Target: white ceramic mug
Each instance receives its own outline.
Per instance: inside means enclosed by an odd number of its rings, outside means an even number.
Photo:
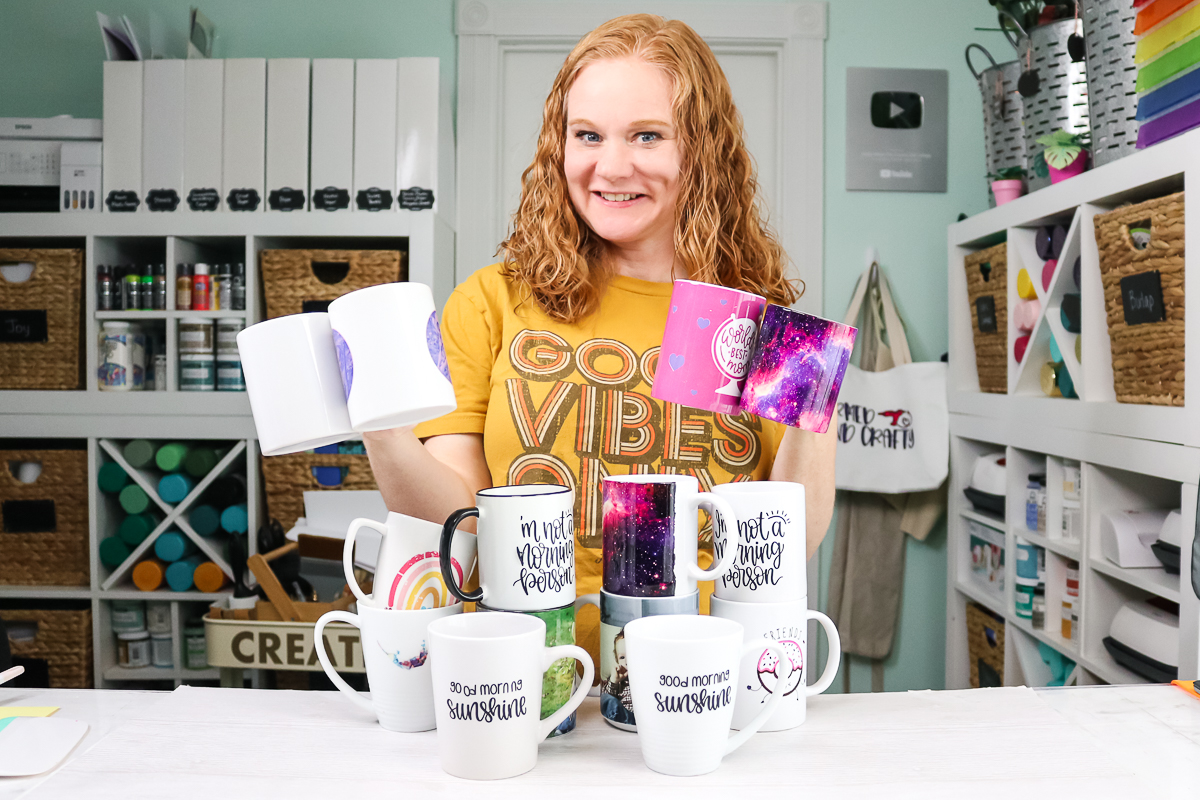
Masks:
[[[354,429],[359,432],[381,430],[414,424],[439,417],[454,410],[456,403],[431,290],[425,284],[398,282],[373,286],[343,295],[330,303],[328,310],[349,416]]]
[[[594,666],[586,651],[576,645],[545,646],[546,623],[532,615],[472,613],[438,620],[429,627],[434,697],[438,732],[438,748],[442,769],[453,776],[478,780],[502,779],[522,774],[535,767],[539,744],[582,704],[593,679]],[[568,702],[547,718],[540,720],[543,673],[561,658],[574,658],[584,666],[582,680]]]
[[[765,731],[785,730],[804,724],[806,713],[806,698],[824,692],[834,681],[840,662],[840,637],[831,619],[821,612],[807,609],[807,598],[781,603],[746,603],[727,600],[713,596],[710,601],[711,616],[736,621],[743,626],[746,644],[758,644],[757,648],[743,657],[741,667],[742,680],[738,684],[732,726],[738,730],[752,722],[760,709],[777,694],[784,699],[760,730]],[[808,686],[805,666],[808,620],[816,619],[825,630],[829,641],[829,656],[818,683]],[[783,648],[791,669],[780,663],[778,655],[766,647],[772,643]]]
[[[380,608],[409,610],[441,607],[460,602],[448,589],[442,576],[439,551],[442,526],[390,511],[384,524],[366,517],[352,520],[346,535],[343,551],[345,581],[360,603]],[[354,576],[354,548],[358,532],[365,527],[383,534],[376,561],[372,595],[363,593]],[[454,539],[450,555],[451,569],[460,586],[470,576],[474,568],[476,555],[476,535],[464,533]]]
[[[714,593],[717,597],[744,602],[782,602],[800,599],[807,595],[805,493],[803,484],[778,481],[754,481],[723,484],[714,487],[713,492],[729,503],[735,515],[740,538],[731,568],[715,582]],[[714,555],[720,557],[730,545],[728,526],[723,516],[714,532]]]
[[[325,313],[309,313],[285,316],[258,323],[237,333],[237,343],[262,455],[271,456],[298,452],[342,441],[354,435],[342,387],[337,356],[334,348],[329,315]]]
[[[737,547],[732,548],[707,571],[698,566],[698,511],[704,507],[714,518],[714,527],[718,525],[717,516],[735,520],[731,505],[717,495],[699,491],[699,482],[695,477],[683,475],[626,475],[603,478],[603,589],[612,594],[636,597],[686,596],[698,591],[698,581],[716,580],[732,566]]]
[[[631,690],[643,759],[650,770],[677,777],[701,775],[717,770],[723,757],[745,743],[777,708],[784,697],[775,694],[755,718],[737,734],[729,736],[737,687],[740,681],[739,665],[744,655],[761,647],[758,642],[744,644],[742,627],[733,621],[706,616],[654,616],[633,620],[624,627]],[[769,642],[765,645],[784,663],[784,651],[778,645]]]
[[[557,608],[574,603],[576,599],[574,549],[574,492],[571,488],[555,485],[518,485],[497,487],[476,492],[476,507],[456,511],[448,518],[443,529],[439,550],[442,555],[442,575],[450,592],[463,601],[481,601],[491,609],[510,611],[536,611]],[[478,518],[478,570],[479,588],[469,592],[462,589],[449,560],[454,551],[453,542],[460,521],[473,516]]]
[[[410,732],[430,730],[436,726],[430,667],[428,663],[429,649],[428,628],[433,621],[461,614],[462,604],[412,611],[394,611],[363,606],[356,615],[343,611],[331,611],[319,618],[314,629],[314,639],[319,661],[330,680],[357,705],[373,713],[383,728],[390,731]],[[361,645],[370,691],[369,697],[354,690],[337,674],[323,646],[323,632],[326,625],[335,621],[345,622],[359,628]]]

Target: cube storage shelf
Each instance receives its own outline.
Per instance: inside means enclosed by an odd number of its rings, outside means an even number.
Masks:
[[[233,446],[218,471],[235,467],[246,470],[249,526],[252,533],[263,520],[257,440],[246,392],[187,392],[178,390],[177,325],[190,319],[241,317],[248,326],[264,318],[258,260],[260,250],[282,248],[394,249],[407,251],[408,280],[429,284],[440,307],[454,288],[454,229],[447,219],[430,210],[398,213],[266,213],[0,214],[0,247],[75,247],[85,249],[84,323],[81,336],[86,362],[85,389],[73,391],[0,391],[0,439],[86,439],[88,448],[90,587],[0,586],[0,598],[27,601],[74,599],[91,601],[96,687],[125,688],[132,682],[161,686],[218,681],[218,670],[189,670],[183,667],[183,624],[226,593],[140,591],[129,584],[129,563],[112,572],[99,563],[99,541],[112,532],[113,502],[98,490],[97,473],[104,461],[120,461],[120,442],[137,438],[165,441],[199,440]],[[103,392],[96,383],[98,333],[104,319],[147,321],[164,329],[169,357],[167,391]],[[111,624],[112,600],[166,600],[172,604],[174,667],[129,669],[118,666]],[[246,265],[246,310],[189,311],[174,308],[174,270],[177,263],[241,261]],[[153,311],[97,312],[95,270],[97,264],[166,263],[168,271],[168,309]],[[149,492],[164,518],[151,538],[171,525],[196,540],[179,517],[204,489],[200,481],[187,499],[176,505],[158,503],[156,492]],[[207,553],[229,574],[222,552]],[[148,489],[152,475],[130,470]],[[248,542],[252,554],[256,544],[252,535]]]
[[[1190,132],[948,227],[949,341],[949,402],[951,413],[946,688],[968,687],[966,603],[978,603],[1006,620],[1004,681],[1009,684],[1045,685],[1050,673],[1037,654],[1037,644],[1045,644],[1077,663],[1068,683],[1137,683],[1146,681],[1115,662],[1102,645],[1115,613],[1127,601],[1152,598],[1179,605],[1179,678],[1200,678],[1200,602],[1191,589],[1190,556],[1194,535],[1200,464],[1200,371],[1185,369],[1185,402],[1181,407],[1117,403],[1094,217],[1120,206],[1183,191],[1188,184],[1200,185],[1200,132]],[[1006,241],[1007,285],[1002,287],[1009,312],[1007,393],[980,392],[965,271],[966,256]],[[1162,569],[1123,569],[1102,556],[1099,521],[1106,510],[1181,508],[1183,524],[1181,575],[1171,576]],[[1046,630],[1037,630],[1014,610],[1017,537],[1046,550]],[[1005,519],[976,512],[964,495],[977,456],[1003,452],[1008,459]],[[987,524],[1005,545],[1004,591],[988,591],[972,569],[971,530]],[[1041,306],[1024,359],[1016,361],[1013,346],[1018,334],[1011,312],[1018,300],[1017,277],[1022,267],[1028,272]],[[1062,460],[1080,461],[1082,532],[1078,541],[1062,538]],[[1080,565],[1079,635],[1067,641],[1060,634],[1061,585],[1068,560]],[[1042,389],[1039,374],[1053,336],[1079,398],[1047,397]],[[1025,488],[1028,473],[1047,472],[1046,530],[1030,532],[1025,523]],[[1044,286],[1035,238],[1038,227],[1061,224],[1067,231],[1063,253]],[[1065,331],[1058,311],[1067,292],[1080,293],[1080,358],[1075,359],[1075,336]],[[1200,295],[1192,291],[1185,299],[1185,349],[1200,353]],[[1200,244],[1200,207],[1185,208],[1187,237]],[[1081,264],[1078,288],[1070,272],[1077,256]]]

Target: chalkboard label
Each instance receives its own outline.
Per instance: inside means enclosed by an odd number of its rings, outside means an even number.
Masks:
[[[57,530],[55,503],[50,499],[41,500],[6,500],[0,509],[3,521],[3,533],[32,533],[53,532]]]
[[[147,193],[146,200],[148,211],[163,212],[172,212],[176,210],[180,202],[180,197],[174,189],[156,189]]]
[[[306,300],[302,302],[302,313],[326,313],[332,300]]]
[[[1130,326],[1163,321],[1166,317],[1162,294],[1160,271],[1154,270],[1124,277],[1120,281],[1125,324]]]
[[[331,186],[320,189],[314,190],[312,197],[312,206],[314,210],[334,211],[348,208],[350,200],[349,191],[345,189],[339,189]]]
[[[46,342],[48,338],[47,312],[43,310],[0,310],[0,342],[7,343],[29,343]]]
[[[302,190],[285,187],[269,192],[268,199],[269,207],[273,210],[281,211],[304,210],[305,206],[305,197]]]
[[[393,197],[390,191],[380,189],[376,187],[358,191],[356,198],[357,207],[361,210],[372,211],[386,210],[392,208]]]
[[[994,295],[980,296],[976,300],[977,322],[979,331],[985,333],[993,333],[997,331],[998,326],[997,322]]]
[[[187,198],[187,203],[192,211],[215,211],[219,208],[220,202],[219,192],[214,188],[195,188],[190,191]]]
[[[400,191],[398,200],[400,209],[413,210],[422,210],[431,209],[434,204],[434,194],[432,190],[414,187]]]
[[[258,192],[254,189],[232,189],[227,196],[226,201],[227,208],[232,211],[255,211],[258,207],[261,200]]]
[[[112,190],[108,195],[105,202],[110,212],[132,212],[136,211],[141,202],[137,192],[130,190]]]

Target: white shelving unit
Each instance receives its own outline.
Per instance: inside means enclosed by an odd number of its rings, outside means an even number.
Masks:
[[[262,249],[291,248],[393,249],[407,251],[408,280],[429,284],[440,307],[454,288],[454,230],[448,219],[432,211],[261,213],[0,214],[0,247],[73,247],[85,250],[82,341],[86,385],[77,391],[0,391],[0,440],[19,438],[84,439],[88,450],[90,586],[77,587],[0,586],[0,599],[91,601],[96,687],[122,687],[134,680],[176,684],[218,679],[217,670],[188,670],[182,667],[182,629],[188,613],[221,597],[223,593],[139,591],[129,583],[128,568],[168,524],[190,536],[184,512],[208,484],[202,482],[178,507],[160,506],[163,521],[125,567],[112,572],[99,563],[99,540],[112,533],[112,500],[97,489],[97,471],[103,461],[123,461],[117,442],[131,439],[220,441],[233,448],[211,477],[228,468],[245,468],[251,533],[265,517],[258,468],[260,456],[248,400],[244,392],[179,392],[175,344],[179,320],[241,316],[250,326],[264,317],[258,261]],[[121,393],[101,392],[96,385],[98,330],[103,319],[142,320],[163,325],[168,357],[167,391]],[[110,602],[127,599],[172,601],[175,667],[126,669],[116,665]],[[247,296],[246,311],[190,311],[174,309],[174,265],[201,261],[245,263]],[[96,312],[95,269],[98,264],[166,263],[169,309],[156,311]],[[194,535],[203,552],[230,574],[223,554]]]
[[[1042,642],[1078,664],[1068,683],[1137,683],[1146,681],[1114,662],[1102,644],[1116,611],[1129,600],[1157,598],[1180,606],[1179,677],[1200,678],[1200,602],[1191,590],[1189,566],[1200,472],[1200,373],[1189,369],[1185,377],[1185,404],[1180,408],[1116,403],[1094,217],[1119,206],[1180,191],[1194,178],[1200,186],[1200,132],[1193,132],[949,226],[949,402],[951,413],[951,458],[946,677],[947,689],[969,686],[965,609],[968,602],[980,603],[1006,621],[1005,682],[1044,685],[1050,676],[1035,649]],[[1007,330],[1008,382],[1006,395],[979,391],[964,265],[966,255],[1006,240],[1009,320],[1017,299],[1017,274],[1024,267],[1032,278],[1043,310],[1022,363],[1013,357],[1014,327]],[[1182,575],[1169,575],[1162,569],[1123,569],[1105,559],[1100,548],[1100,518],[1105,511],[1138,508],[1180,508],[1183,516]],[[1038,630],[1014,612],[1017,537],[1046,550],[1046,630]],[[1005,452],[1008,466],[1005,519],[977,513],[964,495],[977,455]],[[988,591],[972,575],[967,521],[989,525],[1004,537],[1006,558],[1003,594]],[[1080,541],[1062,539],[1062,459],[1081,462],[1083,531]],[[1061,585],[1068,559],[1079,563],[1082,605],[1079,634],[1069,642],[1060,635]],[[1080,399],[1049,398],[1041,390],[1038,371],[1049,358],[1049,337],[1054,336]],[[1041,282],[1043,263],[1033,246],[1037,227],[1055,223],[1068,228],[1066,246],[1047,288]],[[1044,532],[1028,531],[1025,522],[1025,488],[1028,473],[1047,472],[1047,518]],[[1067,333],[1058,317],[1062,296],[1077,291],[1081,300],[1081,359],[1074,358],[1075,335]],[[1185,299],[1186,350],[1200,353],[1200,301],[1194,291]],[[1200,241],[1200,206],[1186,210],[1187,238]],[[1077,255],[1082,266],[1078,289],[1070,272]]]

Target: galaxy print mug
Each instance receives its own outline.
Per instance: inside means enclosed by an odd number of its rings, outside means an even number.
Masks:
[[[761,296],[712,284],[677,279],[673,286],[670,309],[651,393],[652,397],[690,407],[735,415],[739,413],[739,400],[756,336],[759,317],[767,301]]]
[[[840,637],[831,619],[823,613],[807,608],[807,598],[781,603],[748,603],[732,601],[713,596],[710,601],[710,616],[738,622],[743,627],[746,645],[759,645],[744,653],[740,667],[741,680],[737,684],[732,727],[741,730],[752,724],[761,710],[776,696],[783,699],[759,730],[766,731],[788,730],[804,723],[806,714],[806,698],[824,692],[832,684],[840,664]],[[829,641],[829,655],[820,679],[812,686],[807,685],[805,666],[808,620],[817,620],[825,630]],[[780,647],[788,664],[781,663],[781,657],[769,645]]]
[[[373,431],[411,425],[442,416],[457,407],[430,287],[420,283],[395,282],[373,286],[343,295],[329,304],[328,311],[346,404],[353,429],[358,432]]]
[[[476,507],[454,511],[443,526],[439,547],[442,578],[452,594],[463,601],[480,602],[495,610],[514,611],[541,611],[571,605],[576,597],[574,547],[574,491],[568,487],[556,485],[517,485],[490,488],[476,492]],[[470,517],[478,517],[477,552],[479,589],[466,591],[452,562],[459,523]]]
[[[429,658],[428,628],[433,621],[462,613],[462,603],[446,607],[408,611],[394,611],[362,605],[355,614],[339,610],[328,612],[317,620],[314,630],[314,641],[319,662],[332,683],[356,705],[373,714],[385,730],[400,732],[431,731],[436,725]],[[360,629],[360,640],[370,693],[366,696],[354,690],[337,673],[323,645],[325,626],[331,622],[345,622]]]
[[[852,351],[857,328],[769,303],[764,311],[756,346],[750,362],[741,401],[741,410],[790,426],[818,433],[826,432],[836,407],[836,402]]]
[[[698,511],[704,507],[713,517],[715,526],[723,517],[732,530],[736,530],[735,516],[729,503],[716,494],[700,492],[697,478],[684,475],[627,475],[604,478],[603,483],[603,516],[602,587],[608,593],[633,597],[687,596],[698,590],[698,582],[718,579],[732,567],[737,550],[736,541],[708,571],[698,565]]]
[[[551,716],[569,701],[578,682],[573,658],[564,657],[553,663],[543,675],[540,715],[543,720]],[[550,647],[575,644],[575,604],[545,611],[507,612],[489,608],[480,602],[476,607],[476,612],[488,612],[526,614],[542,620],[546,626],[545,646]],[[573,711],[550,734],[551,738],[568,733],[576,728],[577,711]]]
[[[579,597],[575,604],[576,613],[584,605],[594,605],[600,610],[599,673],[599,691],[602,716],[612,726],[625,731],[636,731],[636,722],[629,684],[624,631],[626,625],[633,620],[653,616],[686,615],[694,616],[699,614],[699,592],[679,597],[653,597],[631,598],[602,591]]]
[[[344,577],[358,603],[388,609],[410,610],[441,607],[458,603],[458,598],[451,593],[442,574],[439,548],[442,531],[441,525],[390,511],[384,523],[367,518],[354,519],[348,528],[343,547]],[[376,556],[372,595],[365,595],[354,576],[354,548],[363,527],[383,535]],[[450,555],[451,572],[461,587],[474,571],[476,555],[476,535],[464,532],[454,538]]]
[[[733,510],[739,535],[737,544],[733,544],[728,522],[722,517],[714,529],[714,555],[720,558],[731,545],[736,548],[733,564],[715,583],[714,595],[729,600],[760,603],[796,600],[807,596],[805,490],[803,484],[781,481],[751,481],[717,485],[712,492],[728,502]]]

